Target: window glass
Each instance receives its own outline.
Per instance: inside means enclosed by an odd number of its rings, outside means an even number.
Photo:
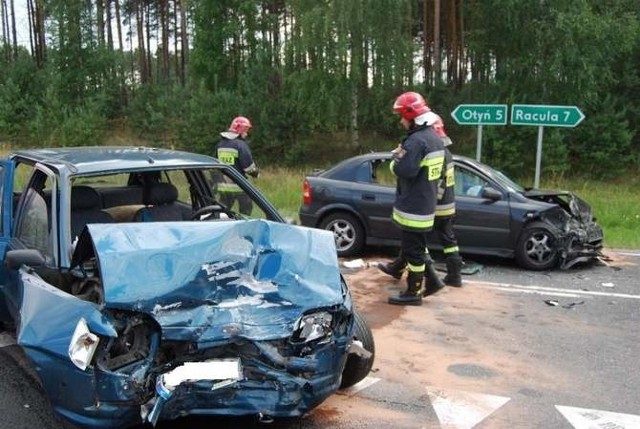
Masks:
[[[211,204],[221,204],[232,211],[241,215],[246,218],[259,219],[268,219],[267,215],[258,204],[253,201],[246,188],[246,184],[237,182],[223,169],[212,169],[205,173],[205,177],[209,178],[209,185],[211,186],[215,201]]]
[[[178,201],[188,205],[189,207],[193,207],[189,182],[183,170],[172,170],[166,172],[165,180],[161,179],[162,182],[167,181],[175,186],[178,191]]]
[[[389,186],[396,187],[396,178],[391,169],[391,158],[386,160],[377,160],[373,162],[373,174],[374,182],[385,186]]]
[[[481,177],[469,171],[455,166],[455,184],[454,188],[456,196],[481,197],[482,191],[489,183]]]
[[[21,241],[25,247],[39,250],[47,259],[53,259],[53,250],[51,232],[51,215],[53,180],[38,172],[37,177],[25,191],[23,211],[19,222],[16,228],[16,238]]]

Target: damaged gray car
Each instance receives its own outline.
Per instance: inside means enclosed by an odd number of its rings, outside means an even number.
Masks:
[[[515,259],[521,267],[532,270],[549,270],[557,267],[568,268],[578,263],[592,261],[600,257],[603,244],[603,231],[596,221],[589,204],[571,192],[525,189],[496,169],[467,157],[454,155],[456,215],[454,229],[462,253],[469,255],[484,255]],[[298,213],[303,225],[332,231],[339,256],[350,257],[361,253],[366,245],[387,246],[399,246],[400,233],[391,220],[392,207],[395,200],[395,178],[390,172],[391,154],[387,151],[356,156],[342,161],[331,168],[310,174],[304,179],[302,204]],[[429,249],[438,249],[442,247],[436,234],[428,236]]]
[[[304,415],[340,388],[354,385],[367,376],[374,362],[374,337],[363,318],[355,311],[348,287],[339,271],[333,234],[289,224],[254,186],[229,166],[207,156],[177,151],[128,147],[85,147],[19,151],[2,162],[1,250],[4,262],[0,271],[0,317],[3,332],[11,334],[34,371],[55,411],[77,426],[117,428],[193,415],[254,416],[261,420]],[[221,204],[220,190],[230,188],[251,201],[251,214],[239,214],[237,207]]]

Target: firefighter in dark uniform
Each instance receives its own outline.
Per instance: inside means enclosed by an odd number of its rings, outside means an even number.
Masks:
[[[445,152],[445,167],[443,171],[443,176],[440,182],[438,200],[435,213],[435,223],[434,227],[442,244],[446,263],[447,273],[444,279],[444,283],[449,286],[462,287],[461,270],[463,263],[453,228],[455,213],[455,193],[454,188],[455,180],[454,167],[452,155],[448,148],[452,143],[451,139],[447,136],[441,117],[433,113],[433,117],[427,119],[427,123],[431,125],[434,130],[443,140]]]
[[[444,160],[444,144],[431,127],[421,120],[423,115],[430,111],[423,97],[416,92],[406,92],[396,99],[393,108],[401,117],[401,123],[407,131],[407,135],[400,145],[394,150],[391,168],[397,179],[396,196],[391,219],[401,229],[401,240],[400,263],[405,263],[408,271],[407,282],[407,289],[397,296],[389,297],[388,303],[400,305],[422,305],[423,280],[427,266],[426,253],[426,235],[434,227],[438,183],[442,175]]]
[[[246,178],[248,174],[256,179],[259,175],[259,171],[252,157],[250,149],[246,139],[252,125],[248,118],[241,116],[233,118],[228,131],[220,133],[221,139],[215,148],[216,156],[220,161],[226,164],[231,165]],[[234,183],[228,178],[224,177],[222,181],[218,183],[218,190],[220,194],[220,200],[226,206],[231,208],[235,201],[238,201],[240,214],[250,215],[252,210],[252,203],[250,198],[238,185]]]

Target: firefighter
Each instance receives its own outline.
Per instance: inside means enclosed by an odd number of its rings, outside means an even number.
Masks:
[[[442,244],[447,271],[444,281],[446,285],[457,287],[462,287],[461,270],[463,263],[453,228],[455,213],[455,197],[454,186],[455,182],[454,167],[451,151],[447,148],[453,143],[447,135],[441,117],[432,112],[431,117],[427,119],[427,123],[431,125],[434,130],[443,140],[445,153],[445,166],[438,191],[438,200],[435,212],[435,223],[434,227]]]
[[[430,110],[424,98],[416,92],[405,92],[394,101],[393,109],[401,118],[401,124],[407,131],[407,135],[399,146],[392,151],[393,157],[391,168],[397,179],[396,196],[391,219],[401,229],[401,249],[397,264],[406,265],[408,271],[407,282],[407,289],[396,296],[389,297],[388,303],[399,305],[422,305],[423,279],[427,270],[426,245],[426,235],[434,226],[438,182],[442,175],[444,160],[444,149],[443,142],[426,122],[425,116]]]
[[[217,158],[222,162],[232,166],[246,178],[248,174],[256,179],[259,175],[259,171],[252,157],[250,149],[246,139],[252,125],[249,119],[243,116],[237,116],[232,121],[228,130],[220,133],[221,139],[217,144],[215,149]],[[221,202],[230,209],[236,200],[238,202],[240,214],[250,215],[252,210],[252,203],[250,197],[236,184],[226,177],[218,185]]]

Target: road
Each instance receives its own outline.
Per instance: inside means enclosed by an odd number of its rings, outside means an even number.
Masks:
[[[371,325],[376,342],[376,362],[369,377],[353,388],[333,396],[303,419],[275,422],[269,425],[257,424],[250,420],[186,418],[177,423],[159,424],[160,428],[190,427],[307,429],[414,428],[479,429],[544,428],[549,429],[630,429],[640,427],[640,371],[636,371],[640,347],[638,328],[640,320],[640,254],[609,251],[607,263],[573,268],[569,270],[537,273],[518,269],[511,264],[493,260],[478,260],[479,273],[465,275],[463,288],[449,288],[426,300],[421,307],[397,307],[386,304],[387,297],[400,291],[404,284],[384,275],[371,265],[390,258],[383,254],[364,258],[363,268],[344,269],[357,307]],[[11,408],[25,406],[23,398]],[[12,398],[2,398],[5,405]]]

